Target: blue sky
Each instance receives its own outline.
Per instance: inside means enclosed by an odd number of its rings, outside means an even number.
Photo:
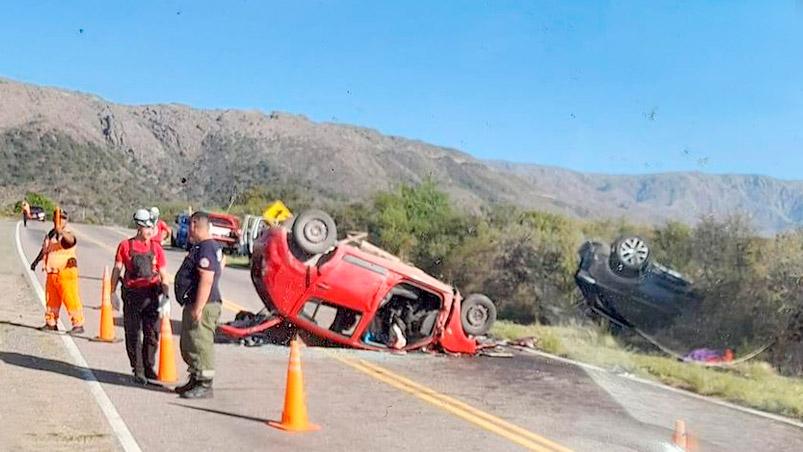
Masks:
[[[635,173],[691,170],[766,174],[789,179],[803,179],[803,8],[797,1],[768,2],[440,1],[173,1],[139,2],[79,1],[4,2],[0,17],[0,76],[94,93],[118,103],[179,102],[199,107],[277,110],[303,114],[314,120],[359,124],[389,133],[454,147],[479,157],[545,164],[593,172]]]

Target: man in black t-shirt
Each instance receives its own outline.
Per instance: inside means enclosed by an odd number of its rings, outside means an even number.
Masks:
[[[190,238],[193,245],[177,273],[174,281],[175,293],[178,302],[183,306],[182,327],[180,346],[182,357],[189,367],[189,381],[175,390],[183,398],[209,398],[213,397],[212,382],[214,375],[214,333],[221,313],[222,299],[218,285],[223,265],[223,257],[221,247],[211,238],[209,218],[205,212],[195,212],[190,219]]]

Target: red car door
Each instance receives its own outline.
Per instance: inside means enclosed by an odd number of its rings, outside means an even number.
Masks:
[[[334,334],[330,328],[335,319],[324,321],[311,318],[313,313],[317,313],[319,309],[316,305],[321,303],[334,309],[343,308],[338,315],[349,314],[358,316],[353,329],[350,330],[347,337],[359,332],[362,328],[374,315],[380,291],[384,288],[390,274],[389,270],[352,254],[344,247],[335,252],[335,256],[318,266],[311,268],[310,286],[300,303],[295,307],[296,317],[317,333],[340,342],[347,340],[342,334]]]

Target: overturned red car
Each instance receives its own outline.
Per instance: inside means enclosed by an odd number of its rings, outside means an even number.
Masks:
[[[335,223],[330,216],[320,210],[309,210],[281,225],[263,231],[255,244],[251,267],[251,279],[269,314],[266,320],[257,326],[243,330],[232,326],[222,327],[221,332],[232,337],[263,330],[285,321],[310,334],[332,344],[372,350],[412,350],[421,348],[438,349],[454,353],[474,354],[479,349],[476,337],[487,333],[496,318],[496,307],[485,295],[473,294],[464,299],[456,289],[370,244],[362,236],[351,236],[338,242]]]

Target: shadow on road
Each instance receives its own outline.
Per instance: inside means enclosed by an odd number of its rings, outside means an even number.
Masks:
[[[56,373],[82,380],[91,380],[89,372],[93,373],[96,380],[101,383],[127,387],[131,387],[160,392],[173,392],[166,388],[158,385],[152,384],[145,385],[134,383],[131,375],[107,370],[86,368],[77,366],[63,361],[12,352],[8,352],[0,351],[0,361],[10,365],[36,370]]]
[[[21,328],[25,328],[29,329],[34,330],[43,334],[53,334],[51,333],[44,332],[39,330],[39,326],[35,326],[27,325],[9,321],[4,320],[0,320],[0,325],[7,325]]]
[[[93,280],[98,281],[102,281],[102,277],[89,276],[83,275],[79,275],[79,279]]]
[[[7,325],[20,328],[24,328],[34,330],[39,333],[53,335],[66,334],[70,330],[57,332],[43,331],[39,330],[39,326],[35,326],[17,323],[15,322],[0,320],[0,325]],[[182,321],[171,319],[171,327],[174,337],[180,337]],[[71,338],[92,341],[96,339],[93,337],[81,335],[73,335]],[[123,319],[119,317],[114,317],[114,325],[118,327],[123,327]],[[122,339],[122,334],[119,339]]]
[[[41,331],[39,326],[35,326],[17,323],[15,322],[0,320],[0,325],[7,325],[15,327],[22,328],[30,329],[42,334],[55,335],[67,334],[67,331],[61,331],[57,332],[49,331]],[[71,336],[75,339],[91,340],[91,337],[76,335]]]
[[[220,415],[242,419],[262,423],[266,423],[270,421],[269,419],[260,418],[244,415],[214,409],[188,405],[170,402],[172,403],[169,404],[177,406],[194,410],[202,411]]]
[[[67,330],[59,330],[58,332],[50,331],[43,331],[39,329],[42,325],[36,326],[28,325],[4,320],[0,320],[0,325],[7,325],[19,328],[24,328],[32,330],[42,334],[52,335],[56,335],[67,334]],[[90,338],[84,336],[76,335],[71,336],[75,339],[82,339],[89,340]]]

